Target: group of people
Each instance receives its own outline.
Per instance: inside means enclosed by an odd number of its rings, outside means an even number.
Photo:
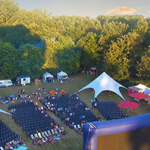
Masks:
[[[49,135],[42,137],[37,136],[36,138],[32,138],[32,144],[35,145],[41,146],[41,144],[55,143],[56,142],[59,140],[61,140],[63,136],[60,132],[59,134],[51,135]],[[38,135],[38,130],[37,133]]]
[[[18,92],[16,98],[15,96],[15,101],[18,98],[22,103],[29,102],[27,101],[33,102],[35,105],[36,106],[35,109],[37,109],[41,111],[41,113],[44,113],[47,118],[50,115],[46,113],[46,109],[43,107],[39,107],[37,102],[34,103],[35,102],[31,99],[37,98],[37,100],[41,100],[43,97],[41,93],[42,91],[44,95],[45,94],[50,93],[48,92],[47,92],[45,88],[38,88],[36,92],[32,93],[29,97],[26,93],[24,89],[20,89]],[[37,139],[33,140],[33,144],[36,145],[41,145],[42,143],[46,143],[45,144],[50,142],[53,143],[57,141],[59,139],[61,139],[62,135],[65,135],[66,133],[66,131],[62,131],[62,134],[60,133],[56,135],[47,137],[39,138],[35,138]],[[25,144],[25,141],[21,138],[17,140],[13,140],[7,143],[6,144],[4,148],[6,150],[13,150],[13,149],[18,147],[23,144]],[[15,113],[16,110],[15,109],[11,109],[10,112],[11,114]],[[56,124],[51,125],[54,126],[54,129],[58,127],[58,125]],[[0,100],[4,100],[6,98],[1,96],[0,99]],[[26,94],[28,96],[23,96]],[[8,98],[10,100],[11,100],[9,96]]]
[[[97,100],[98,102],[97,98],[93,98],[95,99],[91,99],[92,109],[95,108],[97,108]]]
[[[1,104],[9,104],[10,102],[17,101],[18,97],[13,94],[14,95],[5,96],[1,96],[0,98]]]
[[[10,141],[11,142],[6,143],[5,147],[3,148],[6,150],[14,150],[12,149],[17,148],[22,145],[25,145],[25,140],[23,140],[20,136],[18,139]]]
[[[54,82],[54,78],[50,78],[50,77],[46,79],[46,83]]]

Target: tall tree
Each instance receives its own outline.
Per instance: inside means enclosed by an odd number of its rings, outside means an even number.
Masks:
[[[67,50],[59,51],[57,54],[58,62],[59,70],[63,70],[67,72],[68,73],[72,74],[73,73],[77,73],[80,67],[80,51],[75,50],[74,48],[71,48]]]
[[[95,33],[91,32],[89,32],[86,36],[81,38],[77,43],[77,45],[81,51],[81,66],[82,70],[84,68],[88,69],[95,64],[96,60],[98,56],[97,49],[97,35]]]
[[[148,83],[150,87],[150,81],[149,83],[150,75],[150,66],[149,68],[150,64],[150,48],[149,46],[149,51],[142,56],[140,61],[138,63],[137,68],[137,72],[138,80],[144,83],[146,80],[147,85]]]
[[[0,0],[0,26],[9,25],[10,22],[9,22],[14,15],[15,15],[19,8],[17,4],[15,4],[13,0]]]
[[[0,41],[0,78],[3,79],[9,78],[12,79],[12,78],[16,77],[18,69],[17,66],[17,59],[16,50],[12,45],[8,43],[4,43]]]
[[[19,48],[17,54],[18,52],[18,65],[19,73],[20,75],[24,75],[28,74],[34,77],[34,76],[39,75],[43,65],[44,61],[43,54],[42,55],[42,50],[39,48],[37,48],[29,44],[27,44]]]

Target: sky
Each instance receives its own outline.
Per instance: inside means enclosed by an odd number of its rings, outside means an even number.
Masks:
[[[76,16],[87,17],[94,18],[94,19],[100,15],[141,15],[145,17],[145,18],[150,17],[150,0],[14,0],[15,3],[18,3],[18,5],[20,9],[31,10],[37,9],[37,8],[43,11],[47,9],[48,13],[52,13],[52,16],[62,16],[60,15]]]

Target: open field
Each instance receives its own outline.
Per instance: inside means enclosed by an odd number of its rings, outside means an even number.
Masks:
[[[42,144],[42,146],[38,146],[32,145],[30,137],[26,137],[25,132],[22,131],[21,127],[16,124],[11,117],[11,116],[4,114],[0,113],[0,119],[15,132],[20,136],[26,141],[26,146],[27,146],[29,150],[78,150],[82,150],[83,141],[82,136],[83,135],[78,135],[75,131],[62,124],[61,120],[54,115],[53,113],[49,112],[52,118],[53,118],[58,122],[64,127],[68,134],[60,141],[57,142],[53,144]],[[22,89],[24,89],[27,94],[29,95],[34,92],[36,92],[38,88],[43,88],[47,89],[47,91],[51,90],[55,90],[55,88],[59,88],[59,91],[63,89],[67,91],[70,95],[76,92],[84,86],[91,82],[94,78],[95,77],[85,74],[76,74],[78,75],[73,75],[69,77],[74,78],[74,82],[64,81],[63,85],[55,79],[55,83],[47,83],[39,82],[38,84],[32,83],[31,85],[25,86],[18,86],[14,87],[0,88],[0,96],[4,96],[12,94],[16,94]],[[129,112],[130,116],[135,116],[147,113],[149,113],[150,109],[144,109],[144,108],[147,104],[147,102],[143,101],[141,101],[139,107],[135,110],[130,110]],[[113,93],[111,95],[105,94],[101,94],[98,96],[98,100],[101,101],[115,101],[118,105],[122,100],[120,97]],[[90,101],[92,97],[93,99],[93,92],[89,89],[88,89],[79,93],[80,98],[81,97],[82,101],[86,102],[89,107],[91,108],[91,103]],[[126,100],[127,100],[134,101],[127,96],[127,90],[123,89],[121,89],[121,91]],[[8,111],[7,109],[8,105],[4,105],[0,104],[0,108],[6,111]],[[97,116],[101,116],[102,117],[100,113],[95,109],[92,109],[93,113]],[[126,112],[127,110],[122,108],[122,110]],[[41,107],[41,103],[38,102],[38,103]],[[33,101],[38,101],[35,99],[33,99]],[[18,102],[20,101],[19,99]]]

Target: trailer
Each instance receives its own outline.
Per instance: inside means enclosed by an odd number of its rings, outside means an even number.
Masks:
[[[18,85],[26,85],[31,83],[31,79],[29,75],[25,75],[23,76],[18,76],[16,82],[17,80]]]
[[[6,87],[14,85],[13,84],[11,80],[12,79],[8,79],[4,80],[0,80],[0,87]]]

